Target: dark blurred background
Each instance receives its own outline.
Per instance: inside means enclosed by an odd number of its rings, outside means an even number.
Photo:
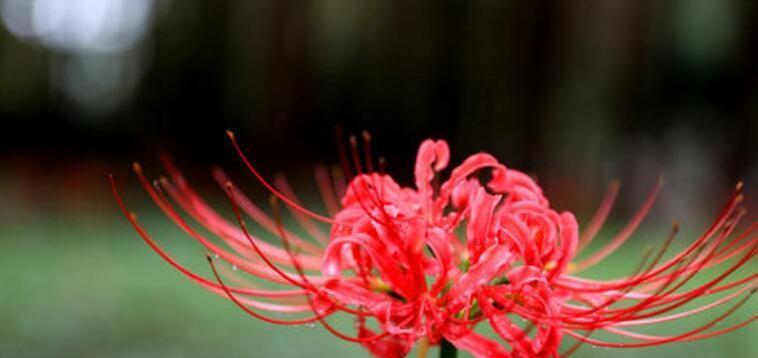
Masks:
[[[165,332],[179,323],[174,322],[148,336],[159,341],[141,351],[128,349],[146,337],[132,335],[156,324],[149,312],[125,324],[114,311],[161,312],[141,306],[156,301],[175,308],[160,293],[166,285],[192,296],[188,304],[223,306],[222,320],[235,314],[219,300],[179,280],[145,249],[117,215],[103,176],[111,171],[128,186],[135,184],[127,172],[131,160],[143,160],[152,176],[158,174],[157,152],[169,152],[202,183],[210,184],[206,169],[215,164],[241,169],[227,141],[223,130],[233,129],[258,166],[268,175],[281,170],[309,188],[307,173],[314,162],[334,163],[337,158],[333,130],[339,124],[347,133],[372,132],[376,152],[388,158],[388,171],[408,185],[418,143],[429,136],[449,140],[455,162],[476,151],[489,151],[511,166],[535,175],[559,208],[574,210],[585,222],[610,180],[619,177],[624,185],[617,219],[622,221],[661,174],[667,183],[651,223],[654,229],[663,228],[676,216],[694,231],[702,229],[737,181],[746,181],[749,207],[754,208],[758,169],[755,145],[758,137],[758,2],[745,0],[609,1],[426,1],[280,0],[262,1],[76,0],[0,0],[0,248],[0,271],[7,283],[0,293],[6,341],[0,344],[21,355],[44,356],[54,352],[79,356],[206,355],[223,337],[201,341],[172,340]],[[88,283],[115,285],[127,281],[137,286],[103,297]],[[55,322],[63,326],[50,325],[47,311],[56,309],[64,297],[74,302]],[[93,260],[118,272],[92,277]],[[132,298],[141,285],[155,285],[154,296]],[[731,345],[755,353],[745,333]],[[240,338],[251,325],[266,326],[235,320]],[[90,339],[74,340],[70,327],[79,327]],[[99,325],[122,327],[108,339]],[[138,265],[145,276],[136,278],[128,274]],[[245,352],[225,343],[232,357]],[[140,206],[142,196],[132,190],[130,198]],[[63,292],[49,292],[50,285],[64,285]],[[131,254],[129,262],[112,252]],[[92,306],[106,311],[92,316]]]

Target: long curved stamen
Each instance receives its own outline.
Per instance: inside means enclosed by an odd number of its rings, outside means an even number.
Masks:
[[[586,259],[578,263],[576,269],[577,272],[581,271],[601,261],[611,254],[627,240],[636,230],[639,225],[646,216],[652,207],[659,191],[662,185],[662,179],[659,179],[657,183],[638,212],[627,225],[619,234],[604,247]]]
[[[249,258],[254,259],[255,255],[250,256],[248,244],[240,231],[228,223],[205,204],[191,196],[193,203],[188,202],[167,179],[161,177],[160,184],[171,196],[192,217],[224,241],[228,245]],[[167,199],[160,200],[160,195],[153,193],[149,194],[168,216],[179,226],[208,249],[215,252],[222,252],[219,248],[206,238],[190,228],[184,219],[174,211]],[[283,250],[253,238],[263,252],[273,260],[282,263],[286,262],[286,254]],[[308,263],[309,267],[319,267],[318,257],[309,256]],[[313,253],[312,247],[303,246],[304,250]],[[145,183],[147,192],[153,191],[149,185]]]
[[[233,188],[239,206],[245,214],[271,234],[277,235],[276,226],[272,218],[250,200],[248,196],[243,193],[235,184]],[[309,242],[290,232],[287,233],[292,237],[294,244],[304,251],[316,255],[322,255],[323,249]],[[213,177],[222,189],[226,191],[226,183],[232,182],[222,169],[217,169],[213,171]]]
[[[291,321],[275,319],[258,313],[252,310],[239,301],[224,283],[217,270],[213,260],[209,254],[206,257],[212,270],[213,274],[217,281],[231,301],[250,316],[267,322],[282,325],[299,325],[314,322],[324,316],[317,313],[317,314],[312,317],[296,320],[291,320]]]
[[[323,165],[318,165],[314,167],[314,177],[318,187],[322,199],[330,215],[333,216],[338,212],[339,208],[338,199],[335,193],[334,183],[330,176],[329,172]]]
[[[287,206],[288,209],[299,224],[310,236],[316,239],[316,241],[323,245],[328,244],[328,239],[323,232],[321,228],[317,227],[310,219],[310,218]],[[282,193],[290,198],[294,202],[302,205],[294,191],[287,180],[285,176],[275,176],[275,185]]]
[[[343,224],[339,222],[327,217],[315,213],[302,207],[288,198],[278,191],[267,181],[263,177],[255,168],[240,147],[233,132],[227,130],[227,134],[235,150],[245,165],[257,180],[268,190],[289,206],[305,215],[326,223],[333,224]]]
[[[353,176],[345,148],[344,149],[343,136],[344,136],[342,128],[339,126],[335,126],[334,130],[335,140],[337,148],[340,164],[342,168],[342,176],[344,179],[345,183],[349,183]]]
[[[727,311],[710,322],[704,325],[692,330],[676,336],[658,338],[654,340],[634,343],[612,343],[583,337],[568,329],[566,333],[576,338],[597,346],[617,348],[637,348],[663,344],[665,343],[685,340],[685,339],[697,337],[697,334],[706,330],[714,326],[725,319],[746,303],[755,291],[751,291],[751,293],[744,296],[738,303],[734,305]],[[750,322],[754,321],[758,316],[757,316],[747,320]],[[724,332],[730,331],[729,329]]]
[[[211,287],[220,288],[210,281],[194,273],[179,263],[156,243],[142,226],[137,222],[136,215],[128,210],[125,205],[112,175],[110,175],[109,179],[115,199],[120,209],[142,239],[162,258],[168,263],[189,278],[205,287]],[[304,291],[300,290],[282,291],[267,291],[249,290],[237,288],[228,288],[236,293],[254,296],[269,297],[276,297],[280,295],[285,296],[294,296],[302,294]]]
[[[646,280],[651,277],[656,276],[669,269],[684,258],[692,253],[700,247],[706,244],[708,239],[712,237],[723,226],[730,216],[735,210],[742,199],[741,192],[741,186],[738,185],[737,189],[733,195],[724,207],[718,217],[702,235],[685,249],[676,255],[641,279]],[[558,287],[586,292],[600,292],[608,290],[620,289],[631,283],[627,279],[616,280],[612,280],[608,282],[591,282],[564,274],[562,277],[575,281],[581,282],[581,285],[575,285],[568,281],[559,281],[555,283]]]
[[[679,230],[678,223],[675,222],[672,226],[671,231],[666,240],[659,250],[656,256],[648,266],[648,268],[643,270],[644,262],[647,260],[648,254],[643,255],[643,259],[640,263],[639,267],[631,277],[637,278],[645,275],[651,271],[655,267],[669,247]],[[622,299],[637,286],[642,283],[641,282],[634,285],[630,285],[623,290],[617,293],[613,293],[613,297],[609,299],[604,303],[596,307],[581,314],[580,316],[585,316],[593,314],[602,309],[610,306],[618,302]],[[575,314],[573,318],[577,317]]]
[[[362,131],[364,155],[365,159],[366,166],[368,173],[374,172],[373,163],[371,152],[371,135],[367,130]]]
[[[607,218],[613,206],[620,187],[620,183],[617,179],[611,182],[605,195],[595,214],[589,224],[580,237],[577,251],[581,251],[592,242]]]

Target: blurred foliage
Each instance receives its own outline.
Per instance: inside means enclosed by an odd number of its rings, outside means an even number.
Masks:
[[[706,165],[716,165],[733,182],[756,162],[750,146],[758,131],[756,55],[758,8],[755,2],[734,0],[620,1],[456,1],[452,0],[390,1],[311,0],[307,1],[155,1],[142,41],[120,52],[60,50],[0,31],[0,119],[17,131],[4,131],[0,147],[7,152],[37,152],[111,157],[167,149],[182,152],[198,161],[215,162],[222,156],[223,129],[232,128],[249,136],[250,141],[267,152],[267,161],[296,165],[332,156],[331,127],[342,123],[350,133],[366,128],[393,145],[382,146],[382,152],[402,165],[409,162],[416,143],[428,136],[446,137],[456,147],[480,149],[507,155],[509,164],[552,175],[574,169],[590,185],[616,171],[605,163],[621,161],[629,151],[649,150],[668,153],[676,150],[666,146],[680,131],[688,131],[687,146],[719,149]],[[119,78],[135,86],[107,87]],[[20,131],[35,133],[33,137],[14,135]]]

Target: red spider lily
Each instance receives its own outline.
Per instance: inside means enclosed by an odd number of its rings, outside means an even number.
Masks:
[[[437,175],[448,166],[449,150],[445,141],[424,140],[417,155],[414,187],[404,187],[373,166],[368,135],[364,135],[365,145],[361,156],[355,138],[351,138],[352,167],[342,151],[344,177],[319,167],[314,174],[329,214],[319,215],[303,207],[286,180],[279,178],[271,184],[255,169],[229,132],[232,144],[251,173],[272,195],[273,217],[256,205],[219,170],[213,174],[229,198],[235,218],[228,221],[200,197],[168,160],[166,166],[169,176],[150,183],[136,163],[134,169],[148,194],[172,221],[206,248],[213,275],[210,279],[189,270],[160,247],[125,206],[112,178],[111,183],[119,205],[144,241],[166,261],[201,286],[227,298],[251,316],[276,324],[292,325],[318,322],[340,339],[362,344],[376,357],[404,357],[416,342],[422,342],[422,353],[430,345],[443,343],[481,357],[554,357],[571,355],[582,342],[609,347],[641,347],[701,339],[729,332],[755,321],[755,316],[727,328],[711,329],[743,304],[755,290],[757,274],[732,279],[736,270],[753,260],[757,252],[755,222],[739,233],[736,227],[746,212],[739,207],[742,197],[740,184],[712,226],[682,251],[664,261],[677,227],[656,254],[648,254],[633,275],[609,281],[583,279],[574,274],[605,259],[633,234],[654,203],[660,182],[628,225],[607,244],[579,262],[576,254],[593,240],[610,211],[619,186],[613,184],[592,221],[580,236],[574,214],[555,211],[533,179],[521,172],[506,167],[486,152],[473,155],[451,171],[447,180],[438,185]],[[737,302],[711,322],[671,337],[637,333],[628,328],[672,321],[714,309],[731,302]],[[349,334],[336,329],[329,319],[338,312],[355,316],[357,333]],[[300,237],[283,226],[278,202],[282,202],[310,238]],[[281,245],[271,244],[250,231],[245,220],[250,220],[280,239]],[[618,342],[589,338],[597,329],[624,338]],[[476,332],[475,327],[486,321],[502,342]],[[715,272],[713,276],[695,287],[687,286],[699,272]],[[565,335],[575,338],[576,343],[561,354],[558,350]],[[702,297],[716,297],[707,303],[678,310]],[[197,223],[214,236],[207,236],[194,228]],[[215,261],[223,261],[240,270],[229,270]],[[479,180],[482,172],[490,174],[487,180]]]

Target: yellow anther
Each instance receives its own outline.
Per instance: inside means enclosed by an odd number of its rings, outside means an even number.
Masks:
[[[544,268],[547,271],[551,271],[557,268],[558,263],[554,260],[547,263]]]
[[[373,291],[381,292],[386,293],[392,291],[392,287],[380,278],[378,277],[371,277],[369,280],[370,289]]]

